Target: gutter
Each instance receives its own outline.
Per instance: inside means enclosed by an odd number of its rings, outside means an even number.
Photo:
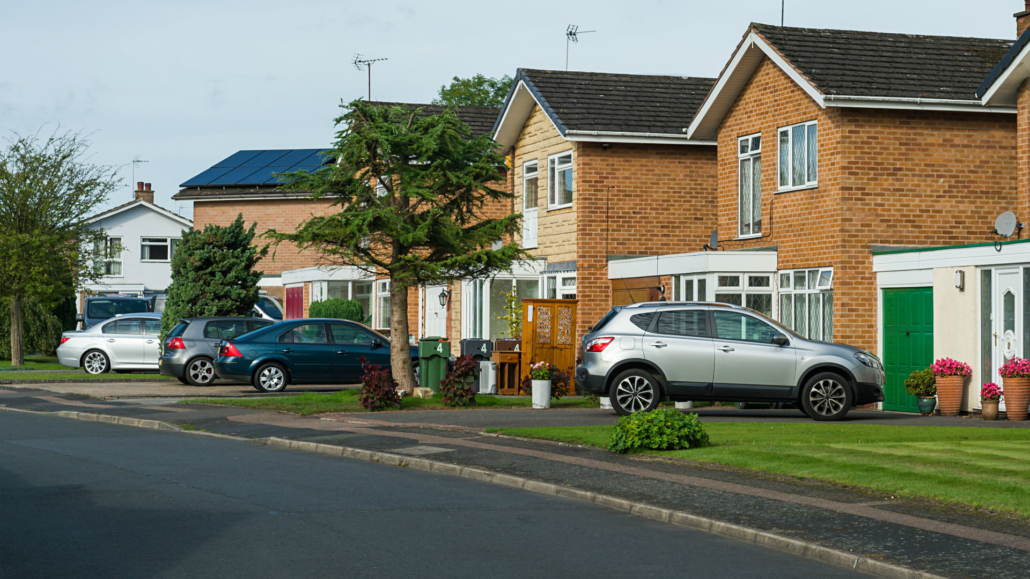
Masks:
[[[979,112],[1005,113],[1014,114],[1018,111],[1015,107],[985,106],[979,101],[960,99],[948,99],[897,97],[860,96],[854,95],[824,95],[823,98],[828,106],[857,107],[865,105],[886,108],[920,108],[930,110],[967,110]]]
[[[606,131],[567,130],[564,136],[567,141],[626,142],[633,142],[672,143],[694,145],[707,145],[712,146],[717,145],[717,141],[711,140],[699,140],[691,139],[685,134],[649,133]]]

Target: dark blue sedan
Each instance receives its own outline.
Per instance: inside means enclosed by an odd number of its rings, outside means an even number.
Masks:
[[[334,319],[301,319],[278,323],[237,337],[220,345],[214,368],[218,378],[229,381],[250,383],[260,392],[280,392],[290,383],[358,383],[363,373],[361,359],[390,368],[390,346],[388,338],[358,323]],[[417,364],[417,347],[411,347],[412,363]]]

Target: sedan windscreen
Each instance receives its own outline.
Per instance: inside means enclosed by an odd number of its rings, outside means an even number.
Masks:
[[[92,319],[108,319],[120,315],[140,313],[144,313],[148,311],[148,306],[146,300],[104,300],[90,300],[87,309],[87,316]]]

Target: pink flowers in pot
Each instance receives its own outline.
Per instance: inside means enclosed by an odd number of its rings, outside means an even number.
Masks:
[[[1000,375],[1005,378],[1023,378],[1030,377],[1030,361],[1019,357],[1015,357],[1002,366],[999,370]]]
[[[987,383],[982,386],[981,393],[981,399],[985,401],[994,401],[1002,399],[1002,390],[996,383]]]
[[[940,358],[930,367],[936,377],[943,377],[956,376],[967,377],[971,375],[971,368],[968,364],[949,358]]]
[[[530,365],[530,374],[533,380],[550,380],[552,377],[552,365],[548,362],[544,361],[540,361]]]

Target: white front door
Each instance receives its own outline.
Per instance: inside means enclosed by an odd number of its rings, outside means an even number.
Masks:
[[[993,317],[993,358],[995,373],[994,381],[1001,385],[1003,381],[998,371],[1006,363],[1014,357],[1022,355],[1022,337],[1019,328],[1023,313],[1022,279],[1020,268],[995,270]],[[1004,410],[1004,400],[1000,406]]]
[[[447,286],[430,286],[425,289],[425,302],[426,306],[425,310],[424,337],[442,337],[449,338],[446,334],[446,315],[447,307],[440,304],[440,296],[445,290]]]

